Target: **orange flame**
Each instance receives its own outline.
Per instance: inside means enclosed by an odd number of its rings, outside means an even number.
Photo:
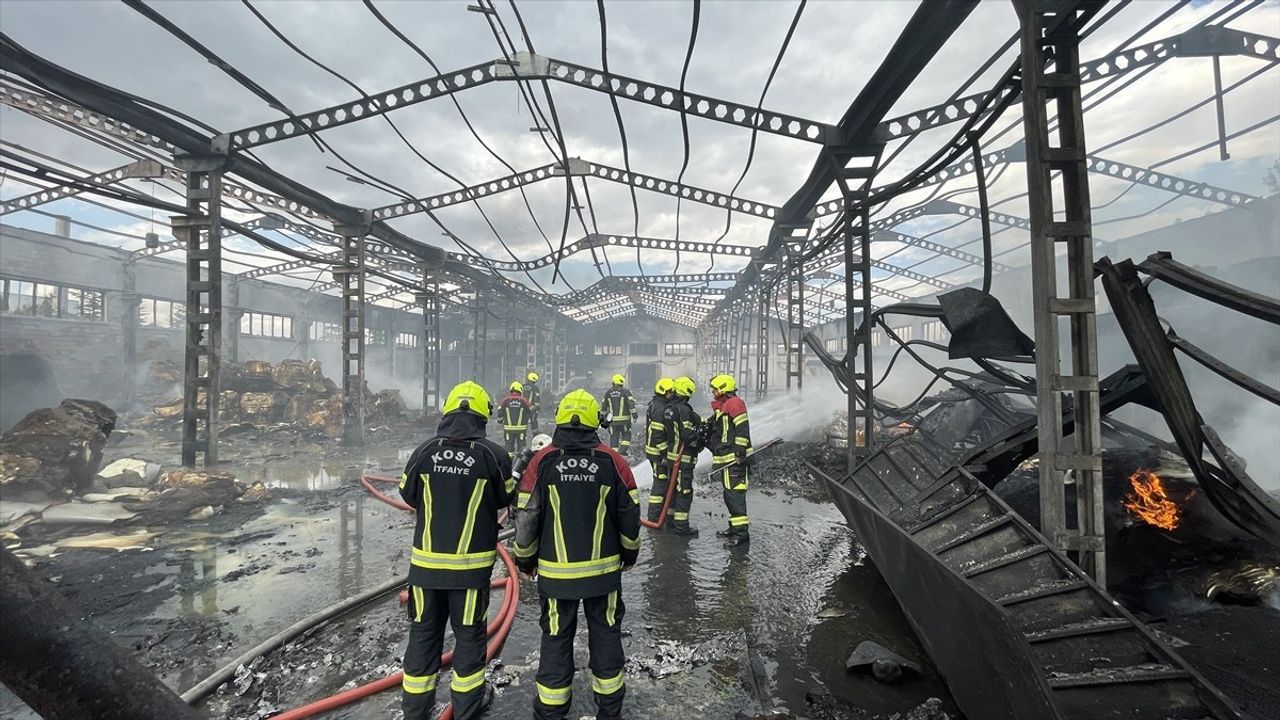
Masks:
[[[1148,524],[1167,530],[1174,530],[1181,524],[1180,507],[1170,499],[1158,475],[1148,469],[1138,469],[1128,478],[1132,488],[1125,494],[1123,504],[1134,516]]]

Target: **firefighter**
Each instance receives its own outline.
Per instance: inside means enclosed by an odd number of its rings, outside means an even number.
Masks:
[[[529,401],[524,397],[522,384],[518,381],[513,381],[509,387],[509,393],[500,401],[498,408],[504,432],[504,443],[509,456],[514,459],[517,453],[524,449],[528,435],[529,424],[532,411]]]
[[[712,454],[712,471],[723,484],[723,498],[729,514],[729,525],[715,534],[725,539],[725,548],[749,544],[749,522],[746,499],[749,477],[748,456],[752,450],[746,404],[736,393],[736,379],[730,375],[722,374],[712,378],[710,384],[713,396],[711,405],[713,414],[709,424],[708,447]]]
[[[581,603],[588,629],[589,662],[598,720],[616,720],[622,717],[624,657],[620,626],[625,610],[620,591],[620,573],[634,565],[638,554],[640,519],[636,484],[625,459],[599,440],[597,433],[601,418],[599,404],[585,389],[567,393],[558,406],[552,444],[535,454],[527,466],[519,485],[514,553],[517,564],[526,574],[537,578],[540,592],[542,637],[533,716],[542,720],[567,718],[570,707],[578,608]]]
[[[663,419],[665,410],[674,400],[674,381],[669,378],[660,378],[655,385],[655,393],[646,409],[645,454],[651,466],[653,481],[647,507],[648,521],[657,522],[667,491],[669,462],[667,456],[669,446],[666,426]]]
[[[526,381],[523,386],[523,395],[529,402],[531,408],[531,412],[529,425],[532,432],[537,433],[539,429],[539,416],[541,404],[541,389],[538,383],[540,377],[538,373],[531,370],[526,374]]]
[[[691,507],[693,491],[692,487],[693,471],[697,456],[702,447],[702,420],[690,405],[689,401],[696,389],[695,381],[683,375],[673,381],[674,398],[664,412],[664,423],[667,429],[668,451],[668,472],[677,475],[677,486],[673,501],[670,527],[674,533],[695,538],[700,532],[689,524],[689,512]]]
[[[486,626],[491,572],[496,558],[498,510],[509,505],[517,488],[508,456],[502,447],[485,438],[485,427],[493,410],[488,395],[480,385],[468,380],[456,386],[447,396],[436,435],[417,448],[409,459],[400,483],[400,497],[416,511],[409,575],[409,639],[403,662],[402,703],[405,720],[425,720],[432,717],[446,623],[451,624],[455,640],[450,688],[456,716],[460,720],[479,717],[493,694],[485,683]]]
[[[612,378],[612,386],[603,394],[605,415],[608,419],[610,434],[609,446],[625,456],[631,445],[632,425],[638,416],[635,399],[630,390],[625,387],[625,376],[616,373]]]

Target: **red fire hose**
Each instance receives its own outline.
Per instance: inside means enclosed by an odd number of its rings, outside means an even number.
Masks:
[[[674,492],[678,482],[681,467],[681,463],[679,458],[673,466],[669,480],[663,504],[657,521],[652,522],[644,518],[641,519],[641,524],[645,527],[656,529],[661,528],[664,523],[673,498]],[[677,455],[678,458],[683,457],[683,444],[678,448]]]
[[[502,603],[497,613],[487,626],[489,639],[486,651],[486,660],[492,659],[501,649],[512,627],[519,601],[519,583],[514,562],[504,545],[498,544],[497,550],[507,570],[507,577],[493,580],[490,588],[505,588]],[[273,718],[273,720],[296,720],[313,717],[399,685],[403,677],[403,672],[395,672],[389,676],[288,711]],[[386,495],[374,486],[372,482],[399,483],[398,478],[366,474],[361,477],[361,483],[375,498],[393,507],[412,512],[413,508],[402,502]],[[441,668],[451,665],[453,654],[451,650],[441,656]],[[452,720],[453,712],[451,704],[441,716],[439,720]]]

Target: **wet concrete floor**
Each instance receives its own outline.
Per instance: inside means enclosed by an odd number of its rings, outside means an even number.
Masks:
[[[728,718],[782,707],[805,716],[807,693],[829,693],[875,716],[906,712],[933,696],[951,702],[891,594],[833,505],[753,492],[750,498],[753,542],[747,551],[724,549],[712,531],[727,521],[717,491],[707,486],[695,500],[692,519],[704,533],[694,541],[645,529],[639,565],[624,575],[628,707],[633,718]],[[55,559],[41,574],[58,576],[93,618],[181,691],[227,660],[291,623],[368,587],[406,574],[412,516],[375,501],[355,485],[362,466],[396,473],[408,450],[388,450],[381,456],[307,467],[295,459],[268,459],[236,470],[242,481],[262,480],[286,494],[254,517],[215,519],[168,530],[152,553],[75,550]],[[374,603],[270,655],[201,706],[207,717],[258,718],[396,671],[407,628],[403,612],[393,598]],[[538,639],[536,586],[524,580],[518,615],[495,679],[502,684],[489,718],[526,718],[533,698]],[[925,676],[889,686],[844,670],[844,659],[864,639],[874,640],[925,666]],[[335,718],[397,718],[398,694],[389,692],[329,715]],[[118,600],[95,610],[77,565],[92,566],[107,583],[124,579]],[[575,681],[572,718],[593,714],[589,675],[583,670]],[[35,717],[0,688],[0,717]],[[585,668],[585,642],[580,642],[578,667]]]

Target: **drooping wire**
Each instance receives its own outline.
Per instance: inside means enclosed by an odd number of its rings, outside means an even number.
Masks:
[[[693,0],[689,40],[680,77],[679,91],[684,96],[687,77],[696,44],[700,20],[701,0]],[[682,185],[690,160],[690,148],[688,118],[686,104],[682,102],[679,106],[683,147],[683,156],[681,168],[676,183]],[[676,199],[675,232],[675,263],[673,274],[678,274],[680,262],[680,251],[679,247],[681,214],[683,195],[679,194]],[[603,0],[598,0],[599,4],[603,8]]]
[[[777,72],[786,54],[795,31],[806,7],[807,0],[800,0],[778,52],[771,67],[756,104],[756,113],[760,113]],[[730,197],[735,197],[741,185],[744,181],[752,165],[757,144],[759,123],[753,121],[751,131],[747,159],[739,176],[729,194]],[[713,245],[717,245],[726,238],[731,228],[733,216],[733,210],[727,207],[725,227],[721,234],[713,241]],[[716,258],[713,252],[706,273],[714,272]]]
[[[615,93],[608,93],[621,142],[624,166],[628,176],[631,176],[630,152],[625,128]],[[597,8],[600,30],[600,40],[602,69],[605,74],[609,74],[607,39],[607,21],[604,0],[597,0]],[[633,213],[633,236],[640,237],[638,201],[636,190],[633,184],[628,183]],[[638,246],[636,250],[636,260],[639,273],[644,276],[642,256],[642,249]]]

